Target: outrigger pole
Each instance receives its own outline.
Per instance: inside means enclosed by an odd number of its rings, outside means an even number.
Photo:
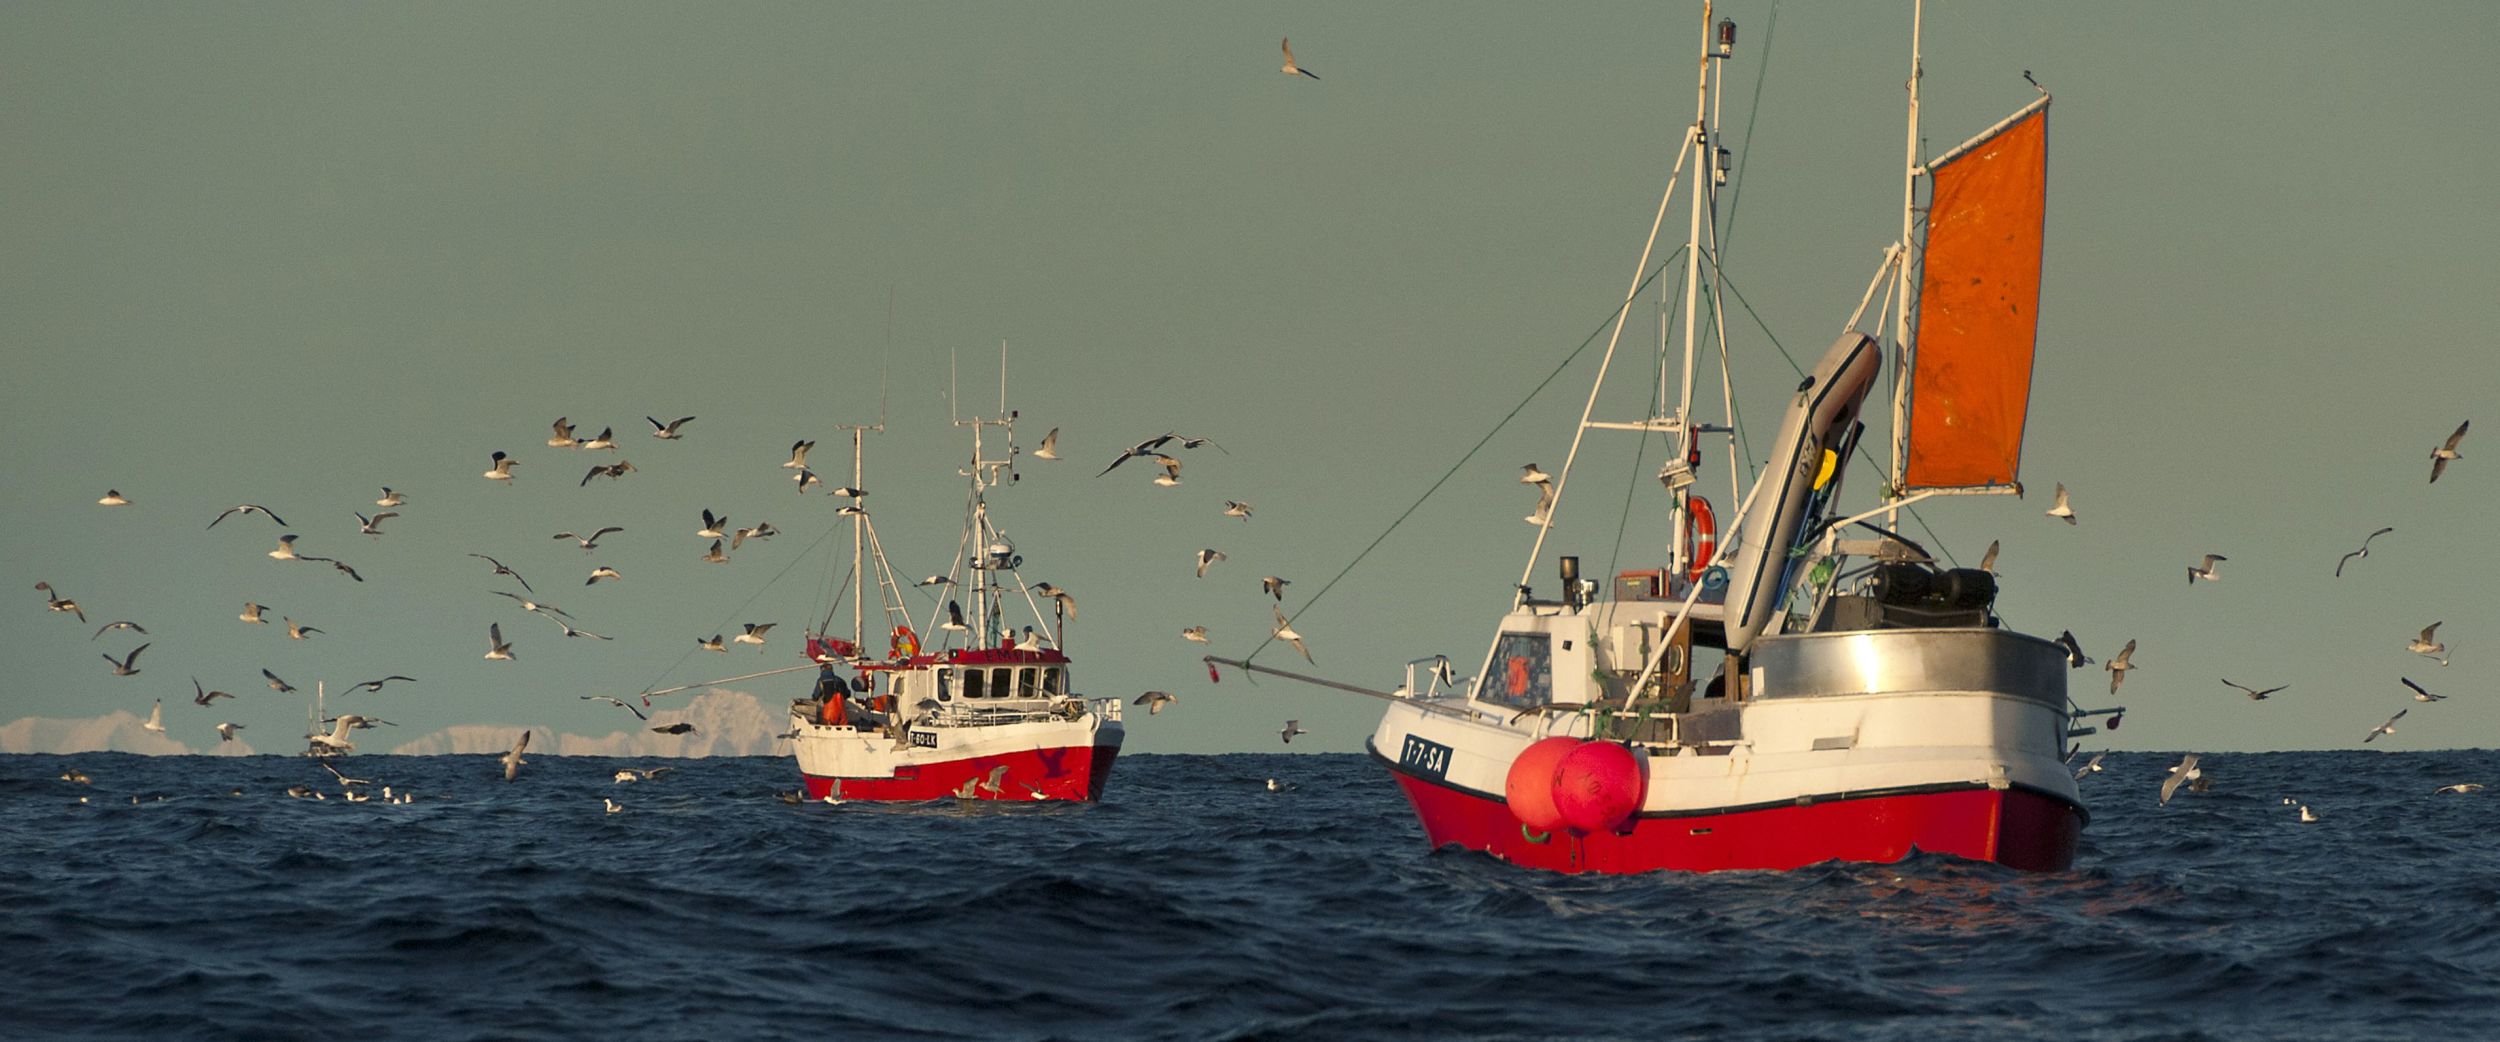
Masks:
[[[646,698],[676,694],[695,689],[730,682],[766,677],[819,668],[817,664],[811,663],[806,665],[794,666],[735,676],[664,689],[641,692],[640,697]]]
[[[1247,672],[1262,673],[1373,698],[1415,705],[1422,710],[1472,718],[1475,714],[1467,710],[1420,701],[1396,694],[1254,664],[1243,660],[1228,659],[1209,655],[1201,659],[1210,666],[1219,665],[1235,667]]]

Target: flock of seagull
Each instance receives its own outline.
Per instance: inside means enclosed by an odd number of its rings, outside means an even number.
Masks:
[[[2195,754],[2189,754],[2167,771],[2158,793],[2164,806],[2183,785],[2193,792],[2206,792],[2212,783]],[[2459,448],[2470,428],[2470,420],[2461,423],[2430,455],[2430,484],[2438,481],[2450,463],[2463,458]],[[2406,643],[2406,651],[2430,659],[2443,668],[2449,664],[2448,648],[2436,638],[2442,622],[2432,622]],[[2131,659],[2137,645],[2131,638],[2120,653],[2102,665],[2110,674],[2109,694],[2115,695],[2134,666]],[[2372,541],[2395,530],[2383,526],[2366,535],[2358,548],[2339,557],[2332,574],[2339,580],[2350,563],[2369,557]],[[2218,554],[2204,554],[2200,563],[2187,568],[2189,584],[2219,581],[2218,565],[2229,558]],[[2078,523],[2066,486],[2056,485],[2055,504],[2045,513],[2072,526]],[[2093,663],[2069,630],[2056,641],[2065,651],[2070,669]],[[2411,711],[2407,706],[2363,734],[2363,745],[2396,732],[2396,725]],[[2264,701],[2290,685],[2255,688],[2222,678],[2221,682],[2253,701]],[[2416,703],[2445,701],[2450,696],[2434,693],[2408,677],[2398,677]],[[2078,781],[2101,771],[2102,754],[2098,754],[2073,773]],[[2299,807],[2299,820],[2306,824],[2322,820],[2311,807],[2286,797],[2285,804]],[[2441,787],[2437,793],[2465,793],[2483,790],[2480,783],[2461,783]],[[2115,730],[2123,714],[2112,714],[2106,725]],[[1992,565],[1996,547],[1991,544],[1988,565]]]

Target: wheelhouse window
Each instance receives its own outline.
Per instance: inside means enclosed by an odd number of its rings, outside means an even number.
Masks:
[[[983,671],[978,669],[967,669],[961,671],[962,676],[963,696],[969,699],[978,699],[984,697]]]
[[[1045,694],[1053,698],[1058,698],[1065,694],[1065,684],[1063,670],[1058,667],[1048,667],[1043,672],[1043,685]]]
[[[1028,699],[1037,698],[1040,692],[1039,670],[1031,667],[1026,667],[1018,670],[1018,697]]]
[[[1004,666],[991,669],[990,686],[990,697],[1002,699],[1010,697],[1013,693],[1013,668]]]
[[[1479,685],[1478,700],[1523,710],[1546,704],[1553,700],[1552,655],[1550,636],[1543,634],[1505,633],[1498,639],[1489,673]]]

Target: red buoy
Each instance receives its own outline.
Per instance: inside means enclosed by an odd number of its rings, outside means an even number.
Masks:
[[[1531,744],[1515,758],[1506,776],[1505,795],[1511,813],[1525,826],[1539,832],[1549,832],[1565,824],[1562,812],[1557,808],[1555,785],[1560,766],[1564,759],[1582,744],[1581,739],[1564,736],[1553,736]]]
[[[1553,802],[1563,821],[1579,831],[1591,833],[1617,830],[1639,809],[1645,792],[1645,776],[1639,761],[1626,746],[1609,742],[1589,741],[1568,752],[1557,769],[1553,786]]]

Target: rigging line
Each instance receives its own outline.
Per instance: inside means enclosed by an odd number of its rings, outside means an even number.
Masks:
[[[1726,290],[1744,309],[1798,375],[1804,375],[1804,371],[1772,332],[1730,279],[1726,280],[1722,271],[1722,281]],[[1929,537],[1931,545],[1935,546],[1948,562],[1958,566],[1958,561],[1950,551],[1942,546],[1941,540],[1926,522],[1915,506],[1903,508]],[[1884,467],[1874,459],[1862,440],[1854,448],[1852,458],[1874,468],[1879,483],[1885,480]],[[1751,465],[1751,456],[1748,448],[1747,463]],[[1739,425],[1740,438],[1743,428]]]
[[[1730,197],[1727,220],[1723,227],[1716,253],[1722,260],[1733,230],[1733,223],[1741,193],[1742,177],[1750,147],[1771,55],[1771,42],[1776,26],[1776,17],[1779,6],[1775,0],[1769,10],[1763,36],[1761,62],[1759,66],[1745,125],[1744,149],[1738,153],[1737,168],[1730,180]]]
[[[1308,599],[1288,620],[1299,617],[1314,605],[1417,510],[1540,394],[1615,322],[1615,316],[1633,304],[1639,296],[1683,252],[1680,247],[1651,270],[1582,342],[1569,353],[1481,438],[1341,570]],[[1277,639],[1272,633],[1243,658],[1244,663],[1252,660]]]
[[[724,633],[729,619],[735,617],[760,598],[762,594],[802,562],[833,533],[839,522],[830,526],[777,573],[769,579],[743,602],[715,622]],[[698,649],[688,649],[681,652],[680,656],[656,674],[642,689],[647,692],[663,677],[674,671]]]
[[[1618,520],[1618,527],[1605,575],[1612,576],[1617,574],[1621,561],[1621,550],[1628,528],[1630,515],[1640,476],[1645,464],[1645,453],[1652,433],[1644,431],[1638,439],[1632,473],[1626,485],[1626,495],[1623,508]],[[1650,382],[1651,397],[1645,415],[1656,415],[1661,407],[1663,396],[1663,372],[1665,360],[1661,355],[1661,380]],[[1681,302],[1671,302],[1671,306],[1661,320],[1662,329],[1672,324]]]

